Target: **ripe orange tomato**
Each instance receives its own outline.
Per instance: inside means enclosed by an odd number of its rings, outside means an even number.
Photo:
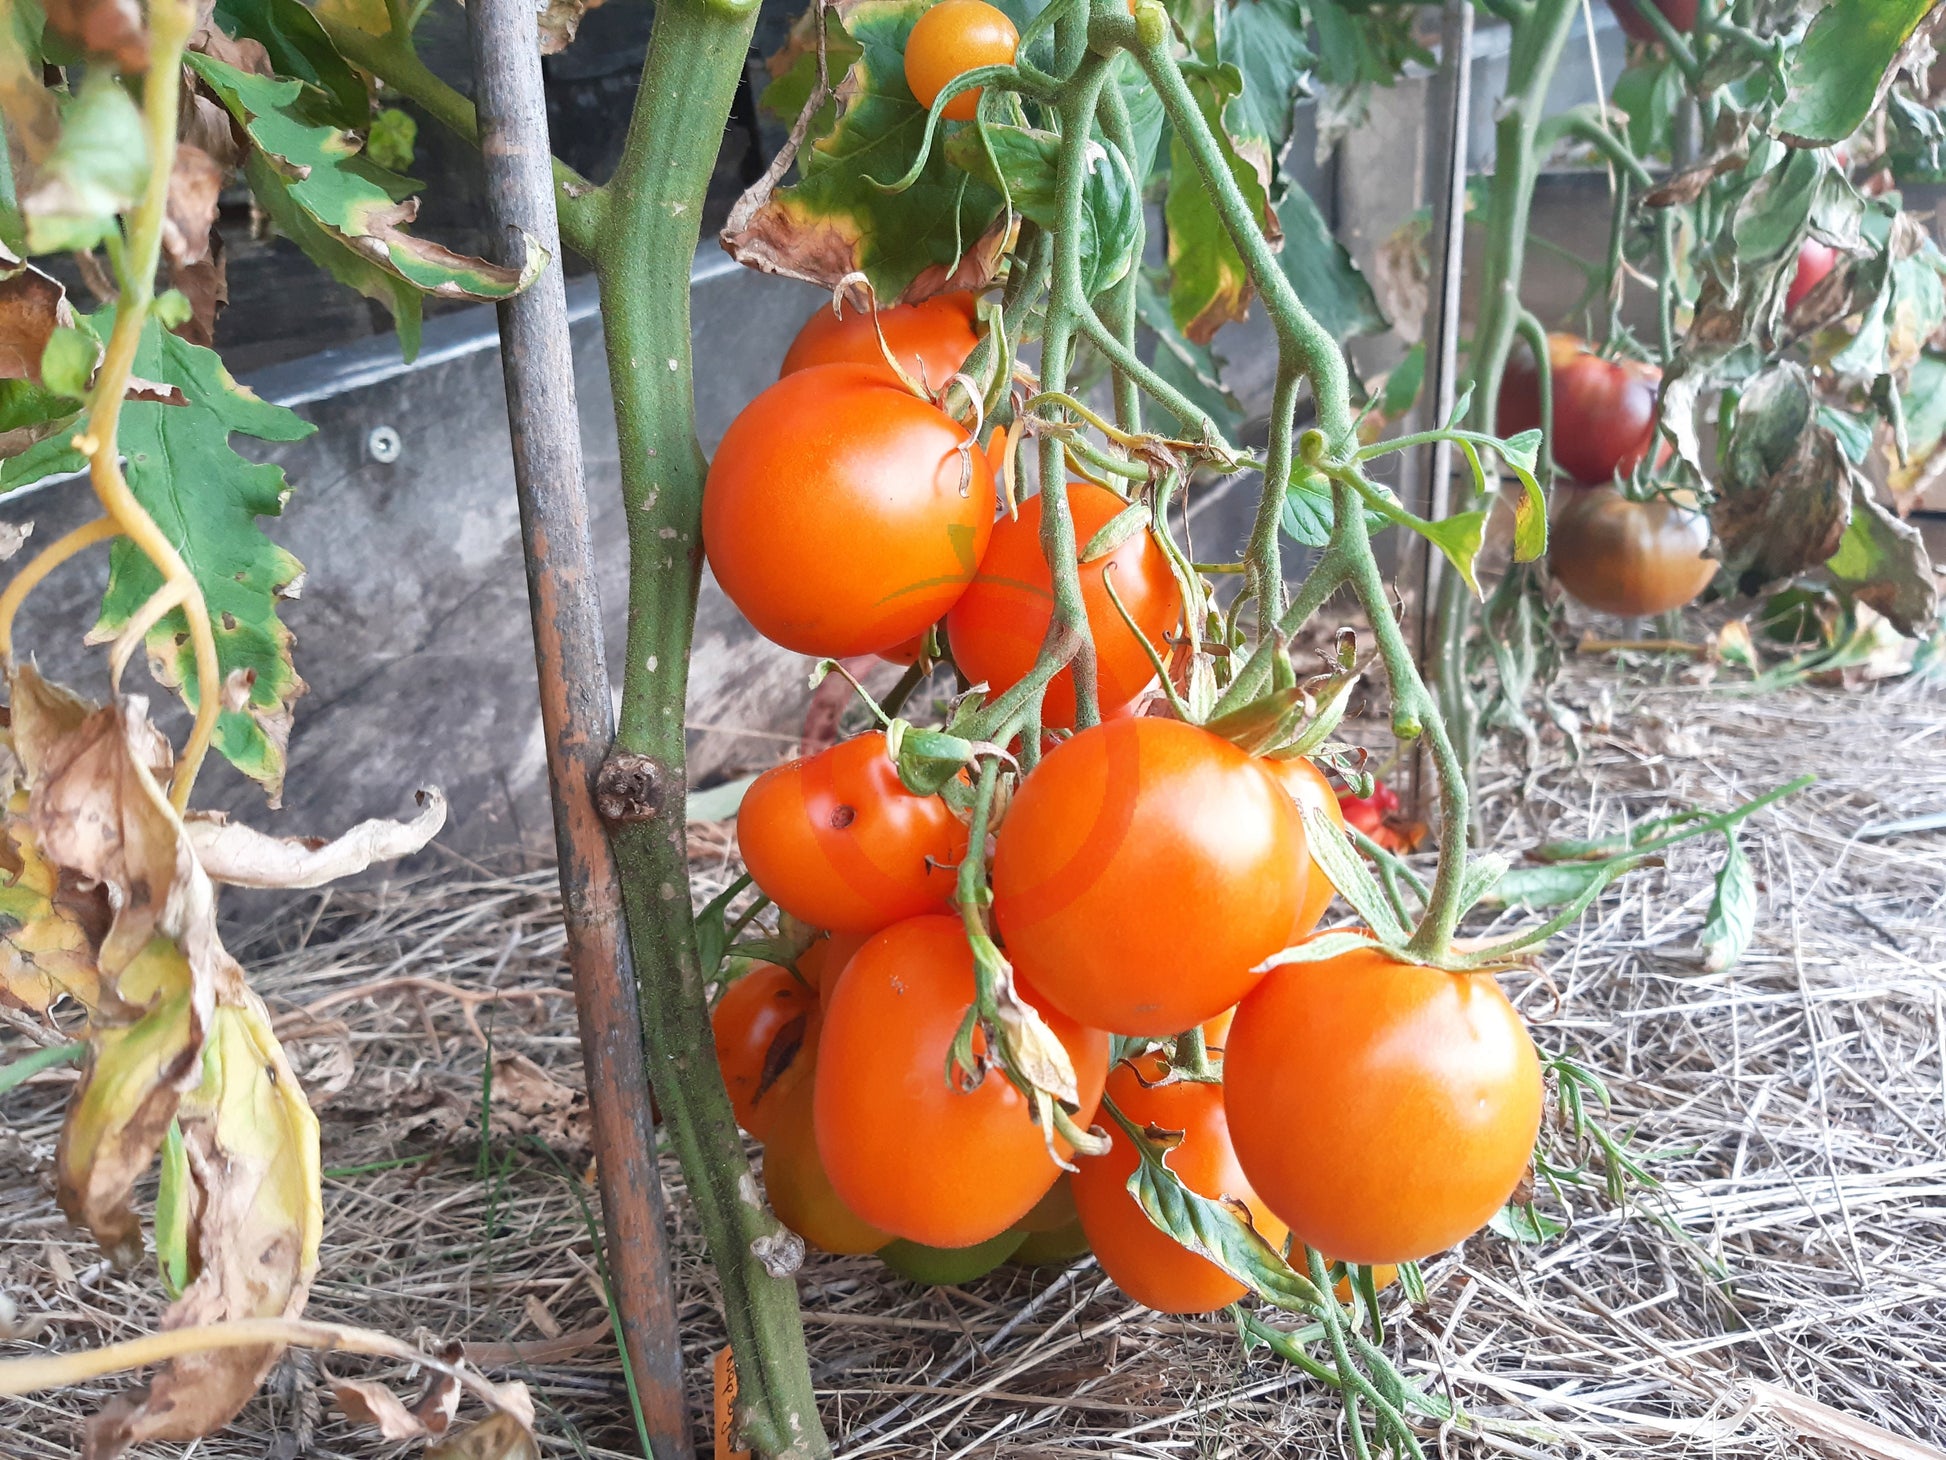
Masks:
[[[771,1136],[764,1146],[764,1183],[775,1216],[814,1247],[836,1254],[862,1254],[876,1252],[892,1241],[891,1235],[872,1226],[853,1212],[836,1192],[821,1159],[814,1133],[814,1078],[795,1082],[781,1101]]]
[[[1043,502],[1039,495],[1020,504],[1018,517],[998,521],[975,579],[948,615],[948,635],[955,663],[970,682],[986,681],[997,694],[1019,681],[1034,665],[1054,612],[1052,581],[1039,541]],[[1096,653],[1099,703],[1104,715],[1133,701],[1156,677],[1142,637],[1167,659],[1166,637],[1180,617],[1180,597],[1165,556],[1149,533],[1141,531],[1103,559],[1079,565],[1083,602]],[[1129,504],[1115,492],[1091,483],[1072,483],[1065,488],[1073,519],[1077,551]],[[1075,695],[1072,671],[1063,669],[1050,684],[1043,704],[1043,724],[1065,729],[1075,722]],[[1143,634],[1138,639],[1109,598],[1106,580],[1111,573],[1115,591]]]
[[[1368,836],[1376,838],[1383,829],[1386,818],[1400,809],[1400,800],[1396,792],[1374,777],[1372,795],[1358,798],[1347,791],[1338,792],[1337,799],[1346,822]]]
[[[767,1138],[785,1091],[802,1076],[816,1045],[820,1013],[816,992],[788,970],[768,963],[758,965],[730,984],[712,1012],[711,1023],[719,1062],[738,1125],[760,1140]]]
[[[827,1002],[850,959],[870,934],[859,932],[843,933],[819,932],[805,951],[797,955],[796,966],[799,974],[816,992],[821,1004]]]
[[[710,467],[703,502],[703,546],[719,585],[758,630],[774,642],[802,653],[837,658],[884,651],[924,631],[950,608],[973,577],[991,534],[995,503],[992,472],[980,448],[958,449],[970,439],[961,424],[906,390],[884,367],[833,363],[794,371],[763,392],[733,420]],[[681,545],[672,543],[672,571],[680,571]]]
[[[815,365],[847,362],[870,366],[885,365],[879,334],[902,366],[931,389],[940,389],[961,367],[978,342],[975,325],[978,294],[960,290],[917,302],[879,309],[876,330],[870,310],[853,309],[841,316],[824,307],[812,315],[799,330],[782,362],[780,377]]]
[[[1082,1226],[1103,1269],[1128,1296],[1159,1312],[1183,1314],[1208,1313],[1243,1298],[1248,1288],[1205,1258],[1187,1250],[1151,1222],[1126,1188],[1141,1159],[1133,1143],[1117,1122],[1103,1121],[1113,1147],[1101,1157],[1080,1157],[1071,1183]],[[1132,1123],[1185,1133],[1182,1142],[1167,1153],[1166,1163],[1190,1190],[1209,1198],[1230,1197],[1245,1204],[1259,1233],[1275,1247],[1281,1247],[1287,1229],[1256,1196],[1231,1147],[1220,1085],[1183,1081],[1156,1085],[1168,1072],[1160,1055],[1150,1054],[1119,1064],[1108,1076],[1106,1094]]]
[[[1303,757],[1285,757],[1261,762],[1301,809],[1310,806],[1320,808],[1342,831],[1347,821],[1335,789],[1313,762]],[[1316,929],[1336,894],[1336,889],[1320,868],[1306,856],[1301,882],[1301,902],[1286,946],[1292,946]]]
[[[1141,717],[1105,722],[1059,745],[1021,782],[998,833],[992,879],[998,927],[1014,964],[1063,1012],[1087,1025],[1130,1036],[1165,1036],[1194,1026],[1235,1004],[1258,980],[1253,966],[1285,947],[1299,908],[1308,853],[1296,805],[1254,758],[1224,739],[1180,721]]]
[[[904,74],[909,89],[920,106],[929,110],[941,91],[960,74],[985,66],[1013,64],[1019,41],[1017,29],[1005,13],[982,0],[939,0],[922,14],[908,35],[904,55]],[[941,111],[943,120],[968,121],[975,117],[981,92],[978,88],[956,95]]]
[[[764,772],[746,791],[736,823],[739,849],[755,882],[782,910],[812,926],[848,933],[870,933],[899,919],[941,909],[954,890],[955,868],[966,847],[966,830],[941,797],[913,795],[900,781],[882,732],[872,732]]]
[[[1240,1006],[1227,1040],[1224,1064],[1225,1107],[1237,1157],[1259,1195],[1303,1243],[1344,1261],[1375,1264],[1421,1259],[1457,1243],[1485,1224],[1513,1193],[1528,1165],[1541,1116],[1543,1084],[1539,1061],[1524,1024],[1491,976],[1450,973],[1398,963],[1376,948],[1272,970]]]
[[[1631,473],[1652,446],[1660,377],[1658,368],[1641,362],[1605,359],[1593,353],[1585,341],[1568,334],[1548,336],[1553,396],[1553,458],[1564,471],[1583,483],[1600,484]],[[1500,394],[1497,427],[1503,436],[1512,436],[1541,425],[1537,374],[1533,361],[1523,353],[1509,362]],[[1660,455],[1669,454],[1666,442]]]
[[[1689,604],[1709,585],[1721,564],[1705,555],[1713,536],[1709,518],[1697,508],[1695,496],[1685,491],[1634,502],[1614,486],[1566,488],[1559,496],[1548,548],[1548,561],[1554,577],[1576,600],[1599,611],[1630,617],[1660,614]]]
[[[898,923],[877,934],[854,956],[826,1011],[816,1078],[815,1105],[819,1148],[834,1188],[846,1204],[867,1221],[909,1241],[945,1248],[968,1247],[994,1238],[1028,1215],[1060,1174],[1028,1103],[996,1068],[971,1092],[947,1085],[947,1055],[975,992],[973,960],[958,919],[929,915]],[[1085,1127],[1100,1100],[1108,1058],[1108,1036],[1079,1026],[1046,1006],[1024,984],[1019,991],[1042,1011],[1073,1062],[1082,1101],[1075,1122]],[[985,1046],[976,1033],[975,1054]]]

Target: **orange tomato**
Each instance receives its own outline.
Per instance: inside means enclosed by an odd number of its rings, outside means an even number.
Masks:
[[[1635,502],[1612,485],[1600,487],[1569,487],[1558,496],[1547,556],[1551,574],[1574,599],[1598,611],[1629,617],[1659,614],[1686,606],[1708,587],[1722,564],[1706,555],[1712,539],[1711,519],[1697,507],[1697,498],[1688,490]]]
[[[829,363],[795,371],[762,392],[731,424],[708,471],[703,504],[703,546],[718,583],[759,632],[786,648],[810,655],[839,658],[884,651],[923,632],[949,609],[972,579],[992,531],[995,483],[985,456],[958,422],[906,390],[884,367]],[[671,543],[671,571],[681,571],[683,546]]]
[[[850,959],[870,935],[862,932],[843,933],[819,932],[807,949],[797,957],[796,964],[799,974],[817,993],[821,1004],[827,1002]]]
[[[787,969],[768,963],[758,964],[728,986],[712,1011],[711,1022],[718,1059],[738,1125],[760,1140],[767,1138],[786,1089],[801,1077],[816,1046],[820,1011],[816,993]]]
[[[819,309],[801,327],[784,357],[779,376],[817,365],[846,362],[881,367],[885,362],[879,336],[904,368],[931,389],[938,390],[957,372],[978,342],[975,326],[978,295],[970,291],[958,291],[878,310],[876,330],[870,309],[853,309],[841,316],[830,308]]]
[[[899,780],[882,732],[872,732],[764,772],[746,791],[736,822],[739,850],[756,884],[784,911],[815,927],[850,933],[870,933],[899,919],[942,908],[954,891],[955,868],[966,847],[966,830],[940,797],[912,795]]]
[[[873,936],[852,959],[826,1011],[814,1092],[819,1149],[836,1192],[863,1219],[909,1241],[942,1248],[970,1247],[998,1236],[1030,1213],[1060,1174],[1027,1102],[997,1068],[970,1092],[947,1084],[947,1055],[975,992],[973,961],[958,919],[931,915],[901,922]],[[1019,992],[1041,1010],[1073,1062],[1082,1099],[1075,1123],[1086,1127],[1101,1096],[1108,1056],[1108,1036],[1068,1020],[1022,986]],[[985,1046],[976,1032],[975,1054]]]
[[[1071,1185],[1084,1232],[1104,1271],[1132,1298],[1159,1312],[1186,1314],[1210,1312],[1243,1298],[1247,1287],[1155,1226],[1126,1189],[1141,1157],[1118,1122],[1102,1121],[1112,1143],[1110,1151],[1098,1157],[1081,1157]],[[1208,1198],[1231,1197],[1245,1204],[1259,1233],[1276,1248],[1281,1246],[1287,1230],[1255,1194],[1231,1147],[1221,1085],[1182,1081],[1160,1084],[1168,1069],[1160,1055],[1150,1054],[1118,1065],[1108,1076],[1106,1095],[1133,1124],[1184,1132],[1183,1141],[1167,1153],[1166,1163],[1190,1190]]]
[[[1397,1280],[1398,1268],[1395,1264],[1377,1264],[1372,1266],[1373,1286],[1375,1292],[1384,1290]],[[1340,1302],[1348,1304],[1352,1301],[1354,1287],[1348,1275],[1338,1279],[1333,1285],[1333,1292]],[[1326,1259],[1328,1265],[1332,1259]]]
[[[814,1079],[796,1082],[781,1101],[772,1133],[764,1148],[764,1180],[771,1207],[778,1219],[812,1246],[836,1254],[865,1254],[879,1251],[892,1240],[891,1234],[877,1229],[854,1213],[836,1192],[820,1156],[814,1125]]]
[[[996,694],[1018,682],[1034,665],[1054,614],[1052,578],[1040,545],[1043,499],[1037,495],[1020,504],[1018,517],[998,521],[975,579],[949,613],[948,630],[954,661],[969,681],[988,683]],[[1096,652],[1098,696],[1104,716],[1131,703],[1156,678],[1143,638],[1167,659],[1166,636],[1180,620],[1180,597],[1165,555],[1148,532],[1138,532],[1106,557],[1080,565],[1082,598]],[[1114,492],[1090,482],[1066,486],[1078,554],[1091,537],[1130,504]],[[1043,707],[1043,724],[1056,728],[1073,726],[1076,706],[1072,671],[1064,668],[1049,685]],[[1139,639],[1111,602],[1106,584],[1111,574],[1115,591],[1142,633]]]
[[[985,66],[1013,64],[1019,41],[1017,29],[1004,12],[982,0],[939,0],[922,14],[908,35],[904,53],[904,74],[909,89],[920,106],[929,110],[941,91],[960,74]],[[957,94],[941,111],[943,120],[968,121],[975,117],[981,92],[978,88]]]
[[[1374,1264],[1419,1260],[1459,1242],[1485,1224],[1512,1194],[1528,1166],[1542,1111],[1543,1083],[1539,1061],[1523,1022],[1490,975],[1462,975],[1399,963],[1376,948],[1274,969],[1240,1005],[1228,1037],[1224,1065],[1225,1106],[1236,1154],[1257,1192],[1301,1242],[1345,1261]]]
[[[1334,787],[1312,761],[1302,756],[1266,760],[1262,763],[1301,809],[1309,806],[1319,808],[1342,830],[1347,823]],[[1336,889],[1320,868],[1307,857],[1303,870],[1301,900],[1286,947],[1306,938],[1318,926],[1336,894]]]
[[[1285,947],[1299,908],[1302,870],[1308,859],[1300,816],[1291,800],[1253,758],[1226,740],[1180,721],[1138,716],[1087,729],[1052,750],[1020,784],[998,832],[992,880],[996,921],[1014,964],[1060,1009],[1081,1023],[1131,1036],[1167,1036],[1196,1025],[1237,1003],[1257,981],[1254,965]]]

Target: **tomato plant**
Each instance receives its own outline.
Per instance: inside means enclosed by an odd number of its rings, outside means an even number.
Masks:
[[[1237,1157],[1258,1195],[1301,1241],[1342,1260],[1371,1264],[1416,1260],[1448,1248],[1478,1230],[1506,1203],[1528,1165],[1540,1120],[1543,1089],[1539,1062],[1523,1023],[1491,977],[1409,966],[1375,948],[1273,970],[1239,1007],[1223,1057],[1224,1104]]]
[[[1710,584],[1721,564],[1706,554],[1712,538],[1708,518],[1696,508],[1694,495],[1685,492],[1638,501],[1630,499],[1616,486],[1568,489],[1555,515],[1549,561],[1553,576],[1574,598],[1591,608],[1624,616],[1650,616],[1688,605]]]
[[[1016,1224],[1043,1198],[1061,1173],[1022,1093],[997,1072],[989,1072],[972,1090],[950,1086],[943,1077],[949,1054],[976,995],[974,961],[958,920],[942,915],[908,919],[877,934],[853,957],[825,1013],[814,1105],[819,1149],[836,1193],[863,1219],[901,1238],[931,1247],[962,1248],[989,1241]],[[1046,1008],[1042,1012],[1073,1064],[1079,1085],[1078,1121],[1091,1119],[1107,1073],[1108,1037]],[[985,1038],[974,1035],[975,1059]]]
[[[765,391],[732,423],[711,463],[702,503],[702,538],[710,566],[723,590],[765,636],[803,653],[839,657],[883,651],[924,631],[950,608],[973,576],[993,528],[994,490],[991,467],[960,424],[906,390],[886,368],[838,362],[796,370]]]
[[[816,991],[786,968],[760,963],[733,981],[718,1000],[711,1021],[718,1061],[738,1125],[760,1140],[766,1139],[788,1087],[802,1078],[811,1063],[817,1040],[819,1007]]]
[[[1052,574],[1040,549],[1043,499],[1038,494],[1022,503],[1016,516],[997,523],[976,577],[946,617],[953,661],[971,681],[988,683],[996,693],[1013,687],[1034,667],[1055,611]],[[1104,715],[1132,702],[1156,678],[1150,653],[1166,658],[1167,636],[1181,614],[1181,599],[1167,558],[1148,532],[1138,531],[1107,553],[1079,565],[1081,592],[1094,649],[1098,705]],[[1129,509],[1130,503],[1105,487],[1075,482],[1064,487],[1078,549]],[[1063,669],[1049,684],[1041,707],[1044,725],[1066,729],[1075,723],[1073,669]],[[1110,597],[1109,584],[1129,617],[1125,618]]]
[[[1110,1130],[1111,1149],[1103,1155],[1081,1158],[1072,1181],[1074,1202],[1089,1244],[1104,1270],[1128,1296],[1161,1313],[1208,1313],[1243,1298],[1248,1287],[1207,1260],[1188,1251],[1150,1221],[1126,1188],[1140,1160],[1126,1132]],[[1275,1246],[1283,1241],[1287,1229],[1256,1196],[1231,1147],[1220,1084],[1169,1078],[1168,1064],[1158,1055],[1149,1055],[1121,1063],[1109,1074],[1105,1096],[1134,1125],[1183,1134],[1167,1153],[1168,1165],[1189,1189],[1206,1197],[1230,1199],[1245,1206],[1258,1233]]]
[[[817,365],[847,363],[871,366],[883,365],[887,348],[905,369],[933,389],[943,386],[961,367],[977,343],[976,321],[977,295],[964,291],[882,309],[820,309],[805,321],[784,356],[779,375],[785,375]]]
[[[901,919],[942,907],[953,891],[953,870],[965,848],[965,829],[939,797],[914,795],[901,782],[883,733],[872,732],[767,771],[746,793],[738,821],[738,847],[756,883],[782,909],[814,927],[852,934],[869,933]]]
[[[1137,718],[1102,724],[1055,748],[1018,789],[996,841],[993,876],[995,918],[1011,958],[1056,1007],[1087,1024],[1125,1035],[1166,1035],[1194,1026],[1236,1003],[1257,979],[1256,964],[1283,946],[1299,912],[1304,830],[1292,800],[1249,754],[1204,730],[1172,720]]]

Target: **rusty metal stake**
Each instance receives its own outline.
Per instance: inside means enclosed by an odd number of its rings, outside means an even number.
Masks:
[[[594,798],[594,782],[614,736],[613,710],[592,549],[535,11],[529,0],[472,0],[468,7],[479,123],[495,249],[506,262],[524,257],[524,233],[551,254],[544,273],[526,292],[497,306],[567,937],[592,1112],[607,1256],[622,1345],[654,1460],[690,1460],[694,1453],[684,1402],[680,1345],[650,1098],[617,876]]]

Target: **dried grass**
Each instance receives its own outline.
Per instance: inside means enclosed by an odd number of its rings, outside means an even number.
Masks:
[[[1695,948],[1721,843],[1685,847],[1607,896],[1557,948],[1545,978],[1509,981],[1546,1048],[1573,1051],[1610,1081],[1616,1113],[1663,1183],[1629,1212],[1581,1197],[1568,1234],[1537,1248],[1478,1238],[1427,1268],[1431,1309],[1394,1315],[1389,1341],[1405,1370],[1448,1392],[1481,1426],[1425,1436],[1448,1455],[1698,1456],[1939,1455],[1841,1427],[1847,1415],[1932,1446],[1946,1445],[1946,847],[1937,834],[1860,840],[1861,826],[1946,806],[1946,707],[1919,683],[1854,694],[1803,690],[1759,700],[1579,669],[1563,689],[1591,726],[1580,761],[1503,770],[1486,795],[1485,824],[1500,846],[1608,831],[1676,805],[1724,806],[1812,769],[1820,784],[1752,823],[1745,843],[1767,888],[1757,941],[1734,973],[1705,973]],[[484,1155],[479,1136],[486,1043],[573,1084],[580,1077],[549,874],[468,875],[312,901],[260,932],[251,959],[324,1120],[328,1235],[313,1315],[478,1345],[493,1371],[534,1385],[549,1453],[634,1453],[574,1177],[517,1132],[535,1128],[571,1150],[574,1119],[498,1101]],[[920,1290],[867,1260],[818,1259],[803,1271],[804,1310],[827,1422],[847,1456],[1251,1456],[1336,1453],[1344,1438],[1336,1401],[1274,1358],[1245,1358],[1227,1322],[1160,1319],[1121,1300],[1088,1261],[1059,1273],[1004,1270],[963,1290]],[[151,1273],[115,1274],[64,1224],[47,1189],[65,1077],[47,1075],[7,1099],[0,1135],[0,1290],[27,1345],[85,1346],[145,1330],[162,1308]],[[296,1356],[230,1432],[194,1448],[199,1457],[375,1456],[389,1449],[331,1411],[314,1359]],[[707,1415],[708,1358],[722,1342],[713,1283],[673,1165],[664,1162],[676,1212],[679,1296],[693,1412]],[[77,1423],[115,1384],[0,1404],[0,1455],[37,1459],[72,1455]],[[719,884],[731,864],[728,836],[699,827],[698,872]]]

